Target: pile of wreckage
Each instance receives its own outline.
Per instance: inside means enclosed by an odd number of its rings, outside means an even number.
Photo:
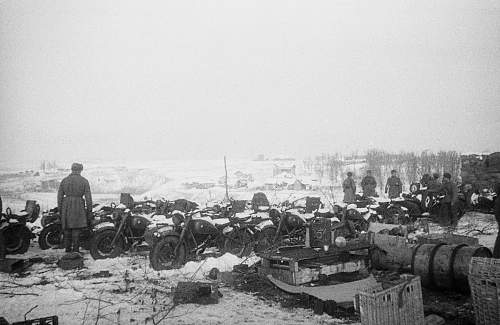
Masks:
[[[198,204],[184,199],[172,201],[165,200],[136,202],[129,194],[122,193],[119,204],[96,205],[91,229],[82,234],[81,242],[94,259],[113,258],[126,251],[149,250],[150,263],[153,269],[162,270],[180,267],[190,260],[199,259],[208,248],[215,248],[220,253],[230,253],[241,257],[255,252],[261,259],[256,265],[242,272],[252,272],[284,291],[309,297],[310,306],[318,313],[334,314],[340,308],[353,308],[359,313],[362,324],[439,324],[442,320],[436,315],[424,317],[422,287],[472,293],[477,323],[486,324],[492,319],[500,320],[500,292],[492,289],[494,285],[500,286],[500,261],[493,259],[489,249],[478,244],[477,238],[447,234],[429,234],[429,225],[435,205],[422,203],[418,193],[391,200],[375,198],[361,198],[350,204],[333,204],[332,209],[325,209],[319,197],[306,197],[272,206],[263,192],[255,193],[251,201],[237,200],[222,202],[201,208]],[[5,254],[25,253],[34,234],[30,225],[39,217],[39,207],[30,201],[22,215],[2,214],[2,236],[0,254],[2,271],[12,271],[15,261],[5,258]],[[56,208],[43,213],[38,239],[40,248],[44,249],[61,247],[62,231],[59,213]],[[396,272],[401,275],[388,279],[374,276],[376,270]],[[80,267],[80,261],[72,262],[68,256],[65,266]],[[485,298],[490,309],[481,307]],[[204,288],[208,295],[213,297],[213,291]],[[492,307],[494,295],[497,306]]]

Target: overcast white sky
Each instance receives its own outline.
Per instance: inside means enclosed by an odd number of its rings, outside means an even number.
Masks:
[[[137,155],[152,159],[219,158],[223,155],[252,157],[258,153],[304,155],[326,152],[362,150],[375,147],[392,151],[425,149],[471,151],[500,150],[500,1],[357,1],[189,0],[165,1],[124,1],[12,0],[0,2],[0,156],[2,160],[47,159],[65,160],[122,159]]]

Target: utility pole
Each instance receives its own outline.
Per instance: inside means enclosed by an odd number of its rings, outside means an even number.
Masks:
[[[225,174],[225,191],[226,189],[225,199],[228,203],[229,202],[228,185],[228,178],[227,169],[226,156],[224,156],[224,160]]]

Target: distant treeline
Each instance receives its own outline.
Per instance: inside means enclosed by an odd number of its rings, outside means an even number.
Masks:
[[[413,182],[419,181],[423,174],[431,174],[436,172],[441,175],[445,172],[449,172],[455,180],[460,175],[461,165],[460,154],[455,151],[440,151],[436,153],[428,151],[424,151],[420,153],[408,152],[392,153],[381,150],[371,150],[363,155],[354,154],[348,156],[337,153],[333,154],[325,154],[304,160],[303,165],[305,171],[313,174],[323,181],[326,177],[333,184],[340,184],[348,171],[354,172],[356,180],[360,180],[365,174],[367,170],[371,170],[377,181],[380,192],[381,191],[392,169],[397,170],[400,177],[404,184],[406,189]]]

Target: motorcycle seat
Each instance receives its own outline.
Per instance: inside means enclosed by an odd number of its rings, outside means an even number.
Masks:
[[[252,215],[252,218],[259,218],[263,220],[266,219],[270,219],[269,213],[267,212],[257,212]]]
[[[234,215],[234,217],[235,219],[243,221],[248,219],[252,218],[252,214],[249,212],[239,212]]]
[[[346,208],[348,210],[353,209],[357,209],[357,205],[355,204],[348,204]]]
[[[301,219],[305,222],[312,220],[315,216],[314,214],[295,213],[294,215],[298,216]]]
[[[265,220],[261,222],[255,227],[259,230],[261,230],[265,227],[270,226],[274,226],[273,222],[270,220]]]
[[[174,225],[172,218],[168,218],[164,215],[154,215],[151,220],[153,222],[150,224],[154,225],[159,224],[163,224]]]
[[[332,217],[331,220],[332,223],[336,222],[340,223],[340,219],[337,217]]]
[[[308,213],[304,214],[304,216],[306,220],[310,220],[314,218],[315,217],[313,213]]]
[[[258,206],[257,208],[257,212],[265,212],[270,210],[270,206]]]
[[[227,218],[220,218],[216,219],[211,219],[212,224],[219,228],[223,228],[231,223],[229,219]]]

